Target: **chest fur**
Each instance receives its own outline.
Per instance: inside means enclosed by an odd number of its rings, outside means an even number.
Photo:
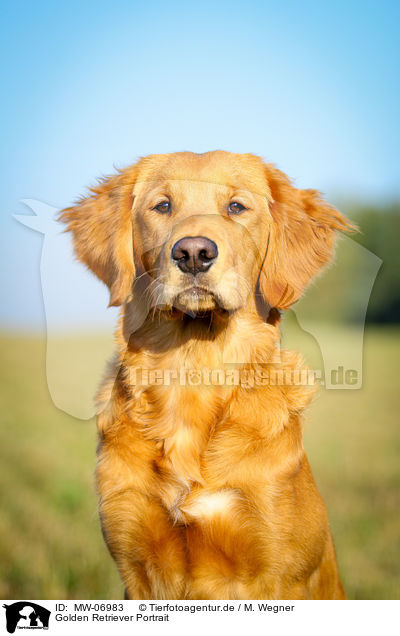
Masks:
[[[169,511],[175,521],[183,520],[180,507],[194,487],[198,488],[205,485],[203,471],[203,457],[217,424],[223,418],[227,400],[227,388],[203,385],[194,387],[177,383],[170,386],[157,386],[147,387],[143,392],[139,401],[132,406],[131,417],[142,424],[142,433],[147,440],[153,443],[156,449],[155,469],[157,473],[159,490],[163,504]]]

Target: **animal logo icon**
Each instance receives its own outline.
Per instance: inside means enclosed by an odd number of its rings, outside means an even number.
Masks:
[[[13,634],[17,628],[22,629],[48,629],[50,616],[51,612],[47,609],[37,604],[30,601],[19,601],[12,604],[4,604],[3,606],[6,612],[6,628],[9,633]]]

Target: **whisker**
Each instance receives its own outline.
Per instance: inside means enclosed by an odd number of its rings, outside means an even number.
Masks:
[[[149,270],[147,270],[137,277],[136,276],[135,282],[136,282],[142,278],[144,276],[151,273],[159,270],[159,268],[153,268]]]

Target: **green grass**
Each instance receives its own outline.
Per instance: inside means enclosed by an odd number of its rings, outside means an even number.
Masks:
[[[67,415],[53,405],[47,388],[45,368],[45,342],[38,339],[9,338],[1,340],[1,377],[2,395],[0,407],[0,493],[2,513],[0,519],[0,598],[121,598],[124,592],[117,573],[103,541],[98,520],[93,478],[96,440],[94,420],[82,421]]]
[[[379,330],[367,330],[364,346],[364,364],[363,387],[359,390],[338,390],[322,391],[309,412],[305,433],[305,445],[318,486],[327,504],[342,577],[349,598],[362,599],[400,599],[400,404],[398,379],[400,350],[400,332],[389,328]]]
[[[0,436],[0,598],[122,598],[123,590],[116,569],[106,550],[99,527],[93,479],[96,440],[94,420],[78,420],[57,409],[52,402],[47,386],[45,366],[45,342],[40,339],[5,336],[0,342],[1,421]],[[400,452],[398,362],[400,355],[400,330],[385,328],[369,328],[366,333],[364,355],[364,382],[361,390],[321,390],[308,414],[305,432],[305,444],[317,483],[328,507],[342,577],[349,598],[400,598]],[[318,360],[321,352],[313,339],[289,322],[286,329],[287,344],[304,350],[309,360]],[[332,330],[332,337],[343,346],[352,347],[352,329]],[[91,337],[88,351],[106,351],[110,339]],[[72,375],[76,359],[64,339],[60,350],[68,348],[67,367]],[[97,365],[92,375],[98,375]]]

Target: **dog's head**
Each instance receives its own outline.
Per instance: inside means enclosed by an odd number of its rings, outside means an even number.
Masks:
[[[131,298],[134,288],[145,296],[150,306],[163,310],[188,313],[192,315],[214,312],[234,312],[253,303],[258,289],[269,307],[286,309],[300,297],[308,282],[331,259],[336,231],[354,228],[339,212],[322,200],[317,190],[297,190],[283,173],[255,156],[217,151],[199,155],[188,152],[149,156],[93,188],[90,195],[62,212],[60,217],[72,231],[77,255],[110,289],[110,305],[119,305]]]

